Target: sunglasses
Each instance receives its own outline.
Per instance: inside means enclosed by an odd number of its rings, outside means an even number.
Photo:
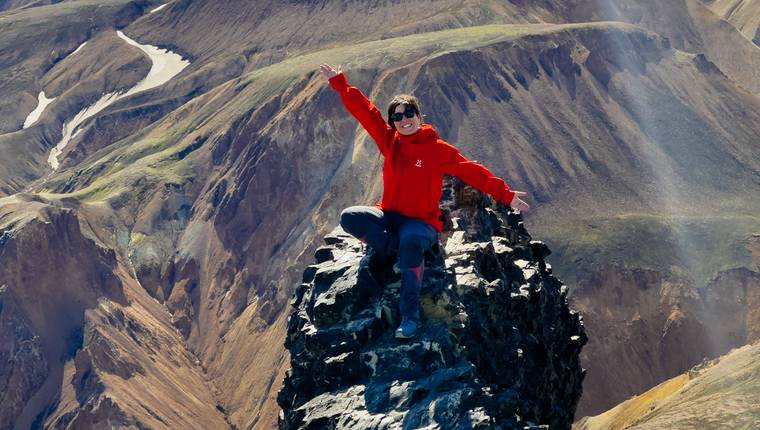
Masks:
[[[397,122],[401,121],[404,117],[409,118],[413,118],[417,113],[416,109],[414,107],[408,106],[404,111],[403,113],[397,112],[393,113],[390,117],[392,121]]]

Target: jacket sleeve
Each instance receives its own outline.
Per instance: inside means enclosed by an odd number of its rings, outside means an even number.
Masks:
[[[330,84],[335,91],[339,93],[342,101],[347,110],[356,118],[377,144],[378,148],[383,155],[387,156],[392,137],[392,129],[383,118],[381,113],[377,107],[370,101],[366,97],[360,90],[353,86],[349,86],[345,74],[342,72],[329,80]]]
[[[503,180],[495,176],[484,166],[463,156],[455,147],[447,144],[447,149],[444,162],[442,166],[443,173],[457,176],[469,185],[492,196],[496,200],[510,205],[515,194]]]

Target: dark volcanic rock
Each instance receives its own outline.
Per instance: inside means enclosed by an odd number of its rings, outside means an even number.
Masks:
[[[579,397],[584,373],[579,364],[579,353],[587,340],[580,315],[569,310],[566,298],[567,288],[551,274],[551,268],[542,260],[550,252],[543,243],[532,241],[522,224],[520,215],[493,204],[490,199],[456,181],[449,184],[442,202],[448,227],[441,236],[444,252],[427,256],[422,297],[424,323],[415,339],[403,341],[393,337],[398,321],[398,276],[388,267],[383,288],[358,265],[362,254],[361,244],[338,228],[325,239],[327,246],[318,249],[317,264],[306,269],[303,283],[296,291],[292,303],[296,311],[290,316],[286,346],[291,355],[291,366],[277,400],[282,408],[281,429],[368,428],[440,428],[444,429],[485,428],[529,428],[546,424],[555,429],[570,428]]]
[[[13,428],[14,419],[34,393],[43,384],[49,370],[40,339],[24,317],[23,312],[18,306],[11,292],[6,285],[0,285],[0,394],[0,429],[9,429]]]

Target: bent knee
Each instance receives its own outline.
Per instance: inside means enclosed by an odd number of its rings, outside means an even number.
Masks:
[[[373,208],[365,206],[352,206],[342,210],[340,217],[340,225],[345,231],[357,237],[365,232],[369,224],[381,217],[373,213]]]
[[[355,227],[359,212],[356,205],[345,209],[341,212],[340,219],[340,224],[344,230],[349,231],[354,227]]]

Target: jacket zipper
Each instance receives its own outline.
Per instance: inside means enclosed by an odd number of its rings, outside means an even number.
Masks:
[[[391,201],[391,207],[394,212],[398,212],[395,202],[397,199],[400,187],[401,179],[403,176],[405,164],[403,155],[400,144],[397,138],[394,142],[394,147],[398,148],[398,154],[400,158],[399,160],[400,164],[400,170],[399,174],[396,179],[396,183],[394,192],[393,197]]]

